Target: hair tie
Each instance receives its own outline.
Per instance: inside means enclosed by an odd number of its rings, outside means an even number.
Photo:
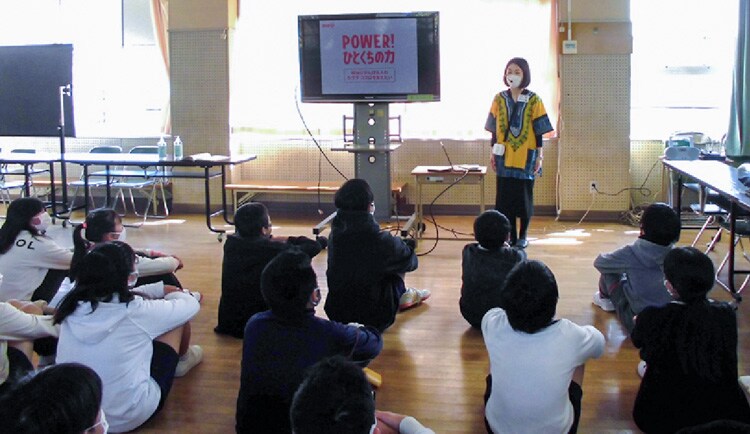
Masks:
[[[87,224],[88,223],[84,222],[83,221],[82,226],[85,230],[87,228]]]

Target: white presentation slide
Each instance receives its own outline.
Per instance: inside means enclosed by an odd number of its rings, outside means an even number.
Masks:
[[[381,94],[385,93],[406,94],[418,93],[417,24],[416,18],[401,18],[397,19],[379,18],[375,19],[346,21],[337,20],[321,21],[320,26],[322,93],[327,94]]]

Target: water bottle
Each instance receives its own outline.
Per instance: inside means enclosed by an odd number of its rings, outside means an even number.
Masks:
[[[179,161],[183,159],[183,144],[179,136],[177,136],[174,141],[173,146],[173,157],[174,161]]]
[[[158,142],[157,144],[158,150],[158,156],[160,161],[166,160],[167,158],[167,144],[163,136],[162,136]]]

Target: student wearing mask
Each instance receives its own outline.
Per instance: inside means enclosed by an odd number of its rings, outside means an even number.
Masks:
[[[14,299],[26,301],[33,300],[43,300],[48,302],[53,298],[70,268],[73,254],[70,250],[59,245],[51,238],[44,234],[51,222],[51,218],[44,208],[44,204],[37,198],[28,197],[16,199],[9,205],[5,221],[0,229],[0,272],[4,277],[0,289],[0,302]]]

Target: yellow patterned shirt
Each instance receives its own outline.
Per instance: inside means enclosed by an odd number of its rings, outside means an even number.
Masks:
[[[505,147],[505,156],[495,156],[498,176],[522,179],[534,179],[534,169],[538,152],[538,148],[542,146],[541,140],[537,143],[537,137],[553,130],[540,96],[528,90],[523,90],[517,101],[513,100],[510,90],[506,90],[497,94],[493,100],[486,123],[485,129],[496,134],[498,143],[503,143]]]

